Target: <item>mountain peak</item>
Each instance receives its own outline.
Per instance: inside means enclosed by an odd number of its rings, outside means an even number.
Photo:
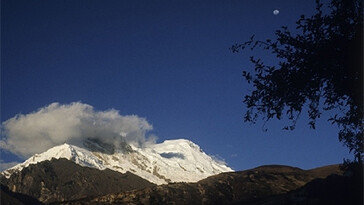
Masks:
[[[13,172],[20,171],[31,164],[35,164],[47,160],[63,158],[73,161],[82,166],[96,168],[102,170],[108,168],[123,173],[130,172],[157,184],[163,184],[171,182],[195,182],[209,176],[223,172],[234,171],[225,165],[218,162],[202,151],[198,145],[188,140],[183,139],[171,140],[167,140],[159,144],[154,144],[143,148],[131,146],[122,142],[116,146],[97,141],[91,139],[84,142],[84,148],[72,145],[66,143],[52,148],[40,154],[36,154],[28,159],[23,163],[19,164],[1,173],[8,178]]]
[[[174,139],[170,140],[166,140],[163,142],[161,143],[170,144],[192,144],[190,143],[194,144],[193,142],[187,139]]]

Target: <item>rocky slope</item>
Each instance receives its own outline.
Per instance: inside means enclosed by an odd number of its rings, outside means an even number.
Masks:
[[[353,205],[363,205],[363,176],[361,171],[360,176],[351,176],[335,175],[331,175],[324,179],[319,178],[313,180],[302,187],[284,194],[275,195],[258,199],[251,204],[270,205],[321,205],[325,204],[330,205],[344,205],[348,204]]]
[[[271,205],[294,204],[298,205],[311,204],[362,204],[362,174],[355,177],[343,176],[338,165],[328,166],[310,170],[303,170],[293,167],[273,165],[269,166],[263,166],[244,171],[223,173],[203,179],[196,183],[173,183],[156,186],[132,174],[127,175],[109,170],[101,171],[97,169],[82,167],[68,160],[62,159],[54,160],[31,165],[20,172],[15,173],[8,179],[2,177],[1,182],[8,187],[1,185],[1,204],[37,204],[39,198],[42,202],[56,204],[242,204],[253,205],[262,204]]]
[[[30,196],[37,199],[42,202],[48,203],[53,202],[77,199],[85,197],[102,195],[114,193],[118,193],[130,190],[139,189],[155,186],[155,185],[144,179],[129,172],[126,172],[125,174],[107,169],[105,170],[100,170],[93,168],[83,167],[69,160],[60,158],[62,159],[53,159],[50,161],[45,161],[35,164],[30,165],[27,167],[22,169],[22,171],[13,173],[9,178],[1,177],[1,184],[7,187],[11,192]]]
[[[222,173],[215,176],[211,176],[196,183],[175,183],[146,188],[142,190],[138,190],[116,194],[111,194],[99,197],[73,201],[64,204],[158,204],[235,204],[262,204],[258,202],[269,197],[284,194],[290,191],[298,189],[314,179],[327,177],[330,174],[339,174],[341,173],[337,165],[325,167],[319,169],[309,170],[303,170],[293,167],[272,165],[274,166],[264,166],[249,170],[237,172]]]
[[[26,204],[39,205],[42,203],[38,201],[38,200],[27,195],[22,194],[18,193],[15,193],[9,190],[8,187],[4,186],[5,185],[0,185],[0,204],[3,205],[21,205]]]
[[[3,172],[2,175],[9,178],[13,173],[21,171],[24,167],[47,160],[63,158],[70,160],[82,166],[96,168],[102,170],[107,168],[122,173],[130,172],[139,176],[155,184],[164,184],[172,182],[196,182],[209,176],[215,175],[223,172],[234,171],[221,162],[215,160],[201,150],[199,146],[188,140],[181,139],[177,140],[167,140],[162,143],[149,145],[145,147],[138,147],[122,142],[118,144],[107,144],[95,139],[87,139],[80,147],[72,145],[66,144],[54,147],[40,154],[36,154],[24,162]]]

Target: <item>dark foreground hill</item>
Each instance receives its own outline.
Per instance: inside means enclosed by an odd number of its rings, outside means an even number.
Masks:
[[[331,175],[324,179],[316,179],[308,183],[302,187],[296,190],[283,194],[260,199],[251,204],[279,205],[323,205],[363,205],[363,187],[362,178],[335,175]]]
[[[108,169],[102,170],[80,166],[71,161],[64,159],[54,159],[50,161],[46,161],[26,167],[21,172],[13,173],[9,179],[1,178],[1,184],[5,187],[2,187],[2,192],[6,193],[10,193],[9,196],[14,196],[16,194],[22,194],[21,196],[27,195],[46,203],[59,201],[72,200],[86,197],[103,195],[137,189],[154,186],[155,185],[140,177],[129,172],[124,174],[114,171]],[[1,196],[2,204],[5,199]]]
[[[15,193],[9,190],[8,187],[6,187],[2,185],[0,185],[0,196],[1,200],[0,204],[3,205],[20,205],[24,204],[41,205],[41,201],[40,203],[38,200],[27,195],[21,194],[19,193]]]
[[[342,194],[342,191],[354,189],[353,182],[346,177],[342,176],[338,165],[328,166],[310,170],[303,170],[292,167],[274,165],[276,166],[264,166],[249,170],[237,172],[224,173],[209,177],[196,183],[176,183],[146,188],[142,190],[138,190],[116,194],[111,194],[99,197],[88,198],[80,200],[64,203],[67,204],[278,204],[329,204],[325,200],[321,200],[320,194],[325,194],[326,200],[328,194],[335,194],[331,197],[333,204],[347,204],[342,202],[347,201],[347,197],[353,197],[355,196]],[[356,203],[352,200],[353,204],[359,204],[361,194],[356,194],[357,199]],[[342,200],[334,201],[343,196]],[[316,193],[320,196],[315,195]]]
[[[268,205],[295,204],[362,204],[362,178],[343,176],[338,165],[332,165],[310,170],[304,170],[294,167],[274,165],[259,167],[244,171],[224,173],[209,177],[196,183],[174,183],[157,186],[131,173],[123,174],[109,170],[99,170],[80,166],[68,160],[62,159],[58,160],[47,161],[25,168],[21,172],[13,174],[9,180],[3,179],[1,204],[37,204],[38,200],[44,203],[63,204],[245,204],[249,205],[264,204]]]

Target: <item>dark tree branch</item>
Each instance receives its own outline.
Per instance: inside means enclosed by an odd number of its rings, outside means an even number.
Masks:
[[[246,95],[243,101],[247,108],[244,119],[245,121],[255,123],[258,116],[262,116],[265,122],[274,118],[281,119],[284,114],[293,123],[283,129],[293,130],[304,106],[308,107],[309,126],[315,130],[317,120],[321,115],[321,111],[337,111],[335,115],[328,120],[340,127],[339,138],[361,161],[363,153],[363,66],[362,57],[363,43],[362,39],[363,19],[363,9],[361,0],[332,0],[328,7],[330,11],[327,15],[323,13],[323,4],[318,0],[316,0],[316,13],[310,17],[301,16],[296,23],[297,34],[292,34],[287,27],[283,27],[275,32],[276,40],[268,39],[264,41],[255,40],[254,34],[247,42],[233,45],[230,49],[234,52],[239,52],[247,48],[254,49],[260,48],[274,54],[278,60],[277,66],[269,66],[260,59],[252,56],[250,60],[254,67],[254,72],[243,71],[243,77],[255,88],[250,94]],[[324,108],[319,107],[321,101]]]

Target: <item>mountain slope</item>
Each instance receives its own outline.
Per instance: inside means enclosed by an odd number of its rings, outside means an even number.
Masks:
[[[84,142],[82,147],[65,144],[58,146],[52,148],[43,153],[34,155],[24,162],[1,173],[6,177],[10,177],[15,172],[20,172],[24,167],[47,160],[63,158],[73,161],[82,166],[96,168],[102,170],[106,168],[123,173],[128,171],[137,175],[155,184],[164,184],[172,182],[195,182],[209,176],[223,172],[234,171],[222,163],[215,160],[210,156],[204,153],[199,146],[190,141],[182,139],[176,140],[167,140],[162,143],[150,145],[142,148],[127,144],[124,142],[117,144],[108,144],[93,139],[89,139]]]
[[[154,186],[154,184],[127,171],[125,174],[107,169],[105,170],[100,170],[93,168],[83,167],[69,160],[61,158],[62,159],[53,159],[50,161],[45,161],[35,164],[33,164],[23,169],[19,172],[15,172],[7,179],[3,177],[0,182],[14,193],[23,194],[28,195],[37,199],[42,202],[50,203],[51,202],[77,199],[85,197],[103,195]]]
[[[312,180],[318,178],[324,178],[329,174],[334,174],[341,173],[337,166],[332,166],[324,168],[325,172],[320,172],[309,170],[302,170],[294,167],[273,165],[275,166],[264,166],[249,170],[237,172],[222,173],[202,180],[196,183],[175,183],[146,188],[142,190],[138,190],[116,194],[107,195],[90,199],[91,198],[64,203],[66,204],[136,204],[140,203],[145,204],[264,204],[262,203],[255,203],[274,195],[284,194],[290,191],[295,190],[303,186]],[[269,204],[269,200],[264,202]]]
[[[5,186],[1,184],[0,189],[0,204],[3,205],[22,205],[26,204],[39,205],[41,204],[38,200],[29,196],[23,194],[15,193],[9,190],[8,187]]]

